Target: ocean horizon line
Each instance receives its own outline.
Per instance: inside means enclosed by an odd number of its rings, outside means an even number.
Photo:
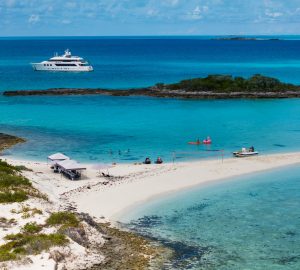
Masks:
[[[266,38],[284,38],[288,40],[293,40],[294,37],[296,40],[300,39],[300,33],[298,34],[219,34],[191,35],[187,34],[173,35],[27,35],[21,36],[23,35],[7,36],[0,36],[0,40],[8,39],[49,39],[47,38],[53,39],[86,38],[97,38],[101,39],[104,38],[129,39],[156,38],[187,38],[191,39],[195,38],[206,39],[204,38],[229,37],[233,37]]]

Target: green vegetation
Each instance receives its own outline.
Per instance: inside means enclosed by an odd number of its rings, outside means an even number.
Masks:
[[[75,215],[71,213],[65,212],[58,212],[52,214],[46,221],[46,225],[40,225],[35,222],[25,224],[20,233],[7,235],[3,238],[9,241],[5,244],[0,246],[0,262],[3,261],[16,260],[22,257],[20,255],[25,255],[38,254],[54,246],[61,246],[66,245],[69,241],[66,235],[62,233],[64,228],[74,227],[79,225],[79,221]],[[57,225],[61,225],[59,232],[55,233],[49,234],[40,233],[43,228],[48,225],[49,226]],[[33,210],[25,207],[26,213]]]
[[[21,214],[22,212],[22,218],[26,219],[27,218],[35,216],[36,214],[41,215],[44,213],[39,209],[35,208],[30,208],[29,206],[23,205],[22,205],[20,210],[18,211],[14,209],[11,210],[11,213],[17,214]]]
[[[18,166],[14,166],[16,170],[20,172],[23,171],[32,171],[32,170],[23,165],[16,165]]]
[[[27,191],[33,188],[29,180],[24,177],[17,174],[17,169],[3,161],[0,160],[0,203],[20,202],[24,201],[29,198],[28,197]]]
[[[37,197],[40,198],[47,199],[45,195],[42,194],[32,186],[31,182],[26,178],[19,174],[20,168],[11,165],[4,161],[0,160],[0,203],[22,202],[28,199],[29,196]]]
[[[12,234],[5,237],[6,240],[11,240],[5,244],[0,246],[0,262],[3,261],[14,260],[18,259],[18,255],[23,255],[38,254],[45,250],[47,250],[53,246],[61,246],[66,244],[69,242],[65,235],[57,233],[49,234],[50,235],[42,234],[36,234],[27,232],[27,233]]]
[[[164,85],[165,87],[164,83],[156,83],[155,85],[155,89],[156,87],[159,91],[160,90],[164,89]]]
[[[23,226],[23,232],[25,233],[32,234],[40,232],[42,230],[42,226],[37,224],[36,222],[34,222],[30,223],[25,224],[24,228]]]
[[[26,193],[22,191],[14,191],[13,193],[11,192],[0,192],[0,203],[9,203],[18,202],[22,202],[28,199],[28,197]]]
[[[70,212],[55,212],[57,213],[52,213],[48,219],[46,220],[46,224],[52,226],[61,225],[61,227],[62,229],[70,227],[78,227],[78,226],[80,222],[76,216],[76,215]]]
[[[14,175],[17,171],[15,167],[0,159],[0,172],[12,175],[13,173]]]
[[[39,232],[42,230],[43,226],[34,222],[28,223],[21,229],[21,233],[15,234],[10,234],[4,237],[4,239],[9,241],[5,244],[0,246],[0,262],[2,261],[15,260],[20,258],[20,255],[25,255],[38,254],[45,250],[48,250],[50,247],[66,245],[69,241],[66,236],[60,233],[44,234]]]
[[[188,80],[184,80],[178,83],[173,84],[165,85],[165,89],[175,90],[194,91],[202,91],[207,92],[207,91],[224,93],[235,92],[277,92],[296,91],[300,91],[300,87],[292,84],[282,83],[277,79],[256,74],[248,79],[240,77],[235,77],[228,75],[210,75],[205,78],[197,78]]]

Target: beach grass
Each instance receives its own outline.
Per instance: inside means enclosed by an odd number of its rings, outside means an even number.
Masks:
[[[32,234],[37,233],[41,231],[43,227],[40,225],[39,225],[35,222],[30,222],[32,223],[28,223],[24,225],[23,230],[24,233]]]
[[[52,213],[48,219],[46,220],[46,224],[50,226],[55,226],[60,225],[62,230],[63,229],[70,227],[78,227],[78,226],[80,222],[76,216],[76,215],[70,212],[55,212],[57,213]]]
[[[65,245],[70,242],[65,235],[59,233],[47,234],[36,234],[37,230],[37,226],[31,224],[23,228],[23,231],[28,231],[24,233],[12,234],[6,236],[5,239],[10,241],[5,244],[0,246],[0,261],[15,260],[19,258],[19,255],[25,255],[38,254],[54,246],[61,246]]]
[[[5,203],[22,202],[26,200],[31,196],[32,197],[42,198],[47,200],[47,197],[39,192],[38,190],[33,187],[30,181],[19,173],[21,169],[24,170],[24,168],[13,166],[4,161],[0,160],[0,203]]]

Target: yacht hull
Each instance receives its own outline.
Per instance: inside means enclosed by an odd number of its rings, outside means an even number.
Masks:
[[[53,66],[42,64],[44,63],[31,63],[33,70],[38,71],[45,71],[64,72],[89,72],[93,71],[93,67],[91,66],[55,66],[55,64],[51,65]]]

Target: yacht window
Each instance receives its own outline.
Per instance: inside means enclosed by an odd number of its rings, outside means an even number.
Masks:
[[[57,66],[66,66],[64,67],[69,66],[76,66],[76,64],[54,64]]]

